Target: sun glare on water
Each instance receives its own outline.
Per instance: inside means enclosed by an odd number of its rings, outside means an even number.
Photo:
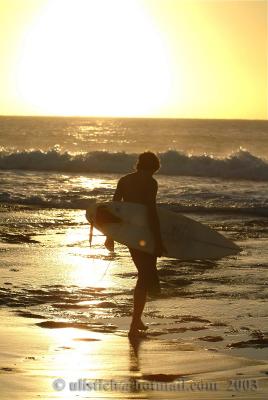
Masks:
[[[17,88],[24,100],[41,114],[76,115],[97,115],[118,116],[145,115],[157,111],[166,101],[170,87],[170,74],[169,57],[162,37],[154,24],[138,0],[116,0],[112,1],[102,0],[49,0],[22,37],[20,45],[21,50],[19,55],[15,73],[17,80]]]
[[[109,252],[104,247],[104,237],[98,230],[94,228],[93,237],[93,246],[89,247],[89,226],[81,226],[80,228],[76,227],[75,228],[71,227],[66,231],[64,238],[64,245],[62,249],[61,259],[66,268],[67,276],[65,279],[80,287],[104,287],[112,285],[109,275],[108,270],[112,263],[109,257]],[[78,214],[76,221],[78,223],[84,222],[84,214]]]

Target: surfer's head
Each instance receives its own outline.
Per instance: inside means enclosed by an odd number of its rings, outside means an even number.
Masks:
[[[149,152],[145,152],[139,155],[138,161],[136,167],[137,170],[139,171],[143,170],[154,173],[155,172],[160,168],[160,162],[158,157],[154,153],[147,151]]]

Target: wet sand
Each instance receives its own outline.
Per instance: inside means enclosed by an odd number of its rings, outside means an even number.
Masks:
[[[17,399],[29,400],[36,399],[110,398],[139,399],[230,399],[234,398],[263,399],[268,396],[268,361],[246,358],[246,348],[244,357],[231,356],[216,350],[206,350],[190,340],[178,338],[173,340],[154,337],[145,337],[129,341],[126,330],[119,330],[116,334],[96,332],[86,329],[80,329],[69,327],[43,327],[38,324],[43,321],[37,318],[26,318],[4,309],[0,314],[2,322],[0,349],[0,383],[2,400]]]
[[[268,398],[268,353],[266,292],[267,262],[267,240],[265,231],[257,232],[266,222],[260,220],[252,232],[248,230],[247,220],[228,220],[228,232],[239,239],[248,231],[249,237],[241,242],[244,249],[239,257],[221,260],[217,263],[180,263],[167,259],[159,259],[159,272],[162,289],[161,298],[147,300],[144,316],[144,321],[150,326],[147,336],[131,343],[126,336],[131,316],[133,290],[136,274],[127,250],[118,244],[116,254],[110,256],[103,247],[103,237],[95,235],[93,248],[88,248],[88,230],[83,211],[48,209],[19,208],[2,210],[0,301],[4,307],[0,313],[2,322],[0,348],[0,377],[1,399],[71,399],[75,398],[156,399],[222,399],[245,398],[249,400]],[[216,216],[212,216],[214,229],[218,227]]]

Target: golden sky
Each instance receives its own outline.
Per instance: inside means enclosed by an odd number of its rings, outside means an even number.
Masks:
[[[228,118],[267,119],[268,112],[267,107],[267,0],[22,0],[0,0],[0,115],[63,115],[159,117],[192,118]]]

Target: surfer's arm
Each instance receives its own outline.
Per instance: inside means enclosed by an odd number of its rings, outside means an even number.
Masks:
[[[121,201],[123,197],[122,192],[122,185],[121,178],[118,182],[115,192],[113,196],[113,201]]]
[[[156,198],[158,187],[157,183],[154,179],[150,189],[147,193],[146,198],[146,203],[148,216],[148,220],[149,226],[153,234],[155,241],[155,253],[160,257],[164,250],[161,234],[160,228],[160,224],[157,212],[156,203]]]
[[[121,201],[123,196],[122,195],[121,185],[121,180],[119,180],[117,186],[117,187],[113,196],[113,201]],[[105,241],[105,245],[106,249],[110,251],[114,251],[114,241],[112,238],[108,237],[107,237]]]

